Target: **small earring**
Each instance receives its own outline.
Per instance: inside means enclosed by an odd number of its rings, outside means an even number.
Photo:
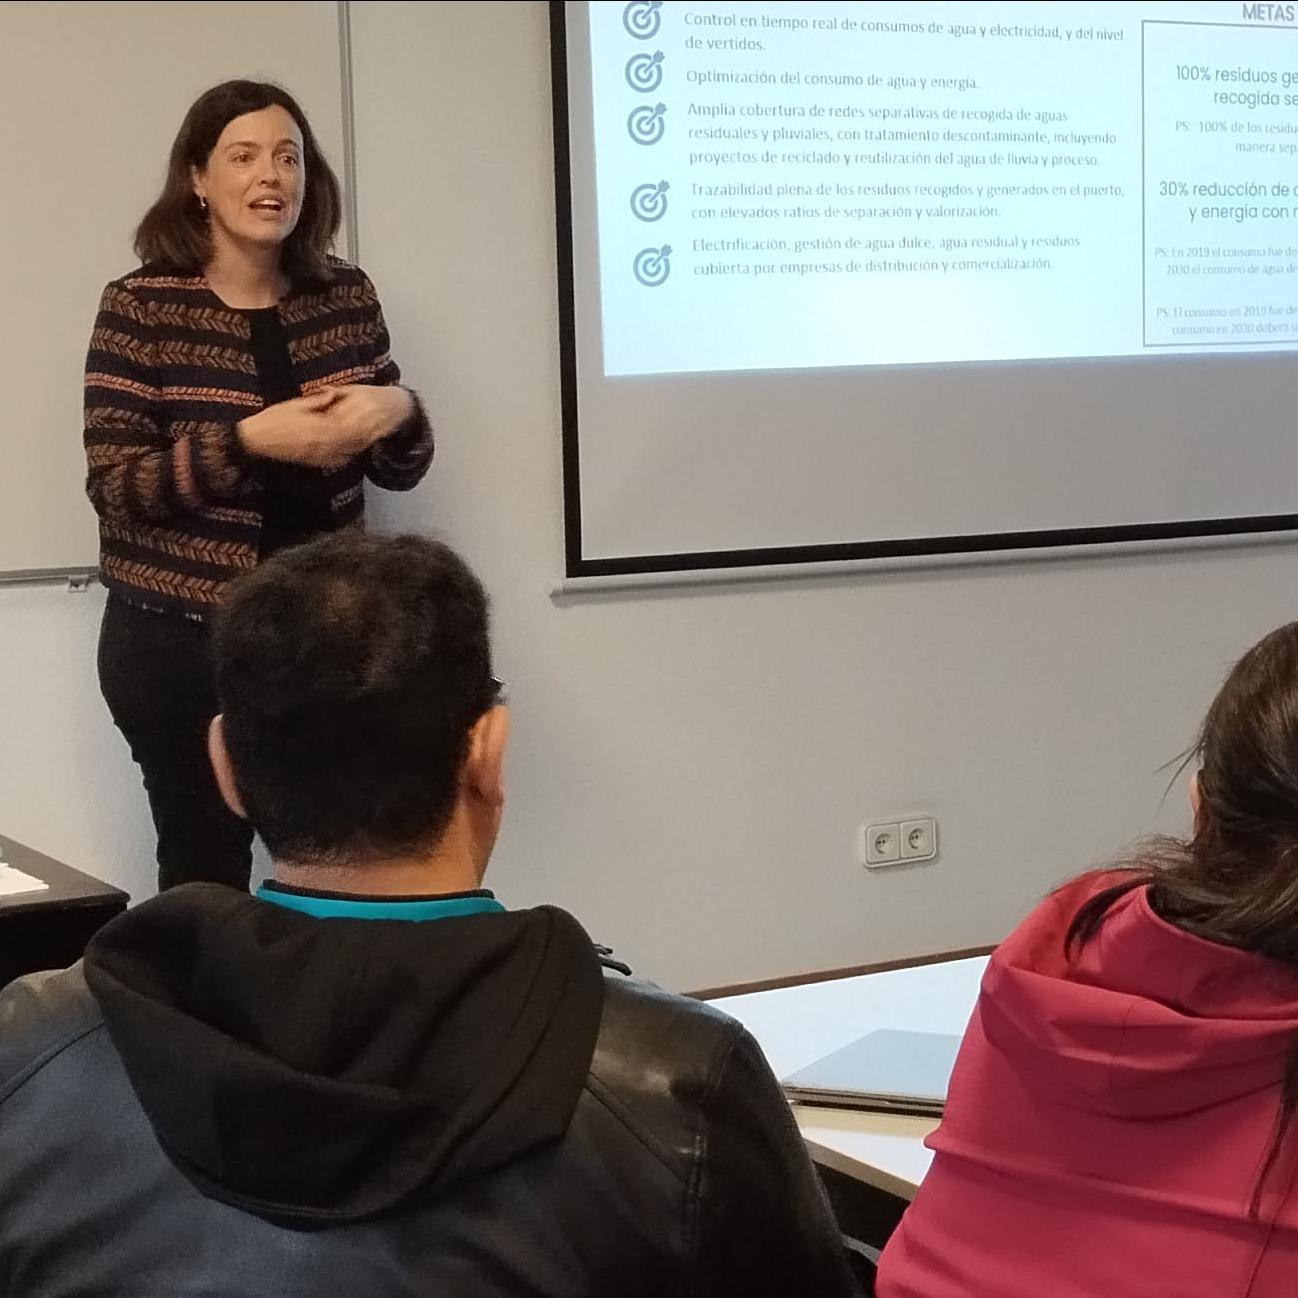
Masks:
[[[201,210],[206,212],[208,208],[208,202],[204,196],[200,195],[198,198]]]

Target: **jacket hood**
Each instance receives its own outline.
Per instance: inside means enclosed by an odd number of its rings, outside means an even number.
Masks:
[[[1053,1088],[1062,1102],[1088,1112],[1131,1117],[1174,1117],[1278,1085],[1288,1058],[1298,1044],[1298,973],[1277,962],[1188,934],[1159,917],[1150,906],[1147,887],[1136,888],[1114,904],[1096,936],[1070,958],[1064,952],[1064,935],[1083,901],[1118,880],[1112,873],[1084,876],[1053,895],[995,953],[985,976],[979,1009],[988,1041],[1036,1083]]]
[[[137,1095],[168,1157],[206,1194],[271,1220],[307,1225],[375,1216],[418,1196],[434,1197],[563,1136],[587,1076],[602,1013],[603,981],[598,955],[576,919],[553,907],[413,922],[312,918],[216,885],[196,884],[174,889],[128,912],[101,930],[87,950],[84,973]]]

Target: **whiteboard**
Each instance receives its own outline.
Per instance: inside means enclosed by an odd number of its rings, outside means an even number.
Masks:
[[[95,565],[98,552],[96,518],[85,495],[82,441],[82,371],[99,295],[105,283],[135,267],[131,244],[134,226],[160,190],[170,146],[189,103],[208,86],[236,77],[278,81],[300,101],[336,174],[344,170],[338,5],[320,0],[202,3],[21,3],[0,4],[0,115],[7,124],[6,194],[0,209],[0,245],[7,251],[0,347],[0,388],[4,393],[4,471],[0,476],[0,572]]]

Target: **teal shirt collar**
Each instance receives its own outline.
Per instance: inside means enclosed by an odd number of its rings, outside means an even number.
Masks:
[[[505,907],[488,892],[424,898],[374,899],[299,891],[263,885],[255,893],[258,900],[317,918],[331,919],[337,918],[418,922],[480,914],[504,912]]]

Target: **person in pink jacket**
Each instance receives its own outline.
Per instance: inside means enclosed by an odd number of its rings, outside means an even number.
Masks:
[[[930,1138],[933,1166],[879,1261],[879,1298],[1289,1298],[1298,1295],[1298,1034],[1298,622],[1269,634],[1237,663],[1211,707],[1191,755],[1200,765],[1190,787],[1195,829],[1189,841],[1154,839],[1123,865],[1081,876],[1052,895],[999,947],[989,965],[951,1082],[944,1120]]]

